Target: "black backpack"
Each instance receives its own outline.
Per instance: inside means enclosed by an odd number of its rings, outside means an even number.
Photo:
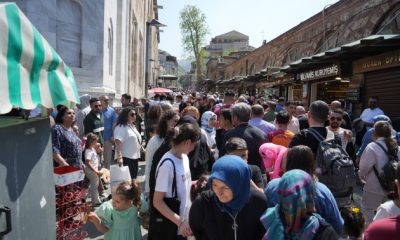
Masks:
[[[160,146],[156,151],[154,154],[151,168],[149,176],[149,198],[150,208],[153,208],[153,199],[155,188],[157,167],[159,163],[166,152],[167,153],[171,148],[171,144],[169,139],[165,139]]]
[[[340,143],[335,138],[334,133],[328,130],[327,137],[325,140],[319,132],[314,129],[310,128],[307,131],[316,139],[320,142],[319,143],[316,155],[317,167],[317,174],[319,181],[327,186],[335,197],[334,199],[351,197],[356,181],[356,176],[354,164],[352,160],[347,153],[342,147]]]
[[[398,166],[398,162],[399,160],[397,155],[398,151],[397,149],[394,154],[389,154],[387,150],[379,143],[375,142],[386,154],[388,157],[388,162],[383,166],[382,171],[380,174],[374,165],[373,169],[378,179],[381,186],[385,191],[389,192],[394,190],[394,181],[396,178],[396,171]]]

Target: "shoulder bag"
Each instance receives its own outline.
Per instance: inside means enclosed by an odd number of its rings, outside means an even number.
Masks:
[[[178,226],[163,215],[155,208],[153,207],[150,214],[149,233],[149,237],[153,240],[175,240],[177,236],[178,230]],[[180,201],[177,196],[176,176],[176,172],[175,165],[172,159],[166,158],[160,163],[159,168],[167,161],[171,162],[173,166],[174,172],[172,187],[172,197],[170,198],[164,197],[164,201],[167,206],[175,213],[179,215],[180,213]],[[156,180],[158,175],[158,169],[156,175]]]

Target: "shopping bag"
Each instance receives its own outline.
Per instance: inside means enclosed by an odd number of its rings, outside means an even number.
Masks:
[[[110,167],[110,180],[111,192],[113,193],[121,182],[126,181],[131,182],[131,178],[128,166],[124,166],[112,165]]]

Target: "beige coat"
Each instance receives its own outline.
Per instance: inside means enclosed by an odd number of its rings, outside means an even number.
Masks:
[[[381,195],[385,195],[386,193],[382,188],[375,173],[374,174],[373,166],[375,165],[378,172],[381,172],[383,167],[388,161],[388,156],[376,143],[372,142],[367,145],[360,159],[359,170],[359,176],[364,182],[365,180],[364,191]],[[379,142],[386,150],[387,148],[383,138],[378,138],[375,142]],[[398,155],[400,159],[400,152],[399,150]]]

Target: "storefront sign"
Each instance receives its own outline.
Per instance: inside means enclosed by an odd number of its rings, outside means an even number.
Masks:
[[[356,102],[360,101],[360,89],[358,88],[354,88],[356,89],[348,89],[346,92],[346,100],[352,101],[356,101]]]
[[[296,80],[297,79],[301,81],[308,81],[325,78],[334,76],[338,76],[340,73],[340,66],[336,64],[334,64],[323,68],[311,70],[311,71],[304,72],[297,74]]]
[[[362,59],[358,60],[353,63],[353,73],[360,73],[372,71],[382,69],[398,66],[400,66],[400,50],[399,50],[388,53],[386,53],[375,56]]]

